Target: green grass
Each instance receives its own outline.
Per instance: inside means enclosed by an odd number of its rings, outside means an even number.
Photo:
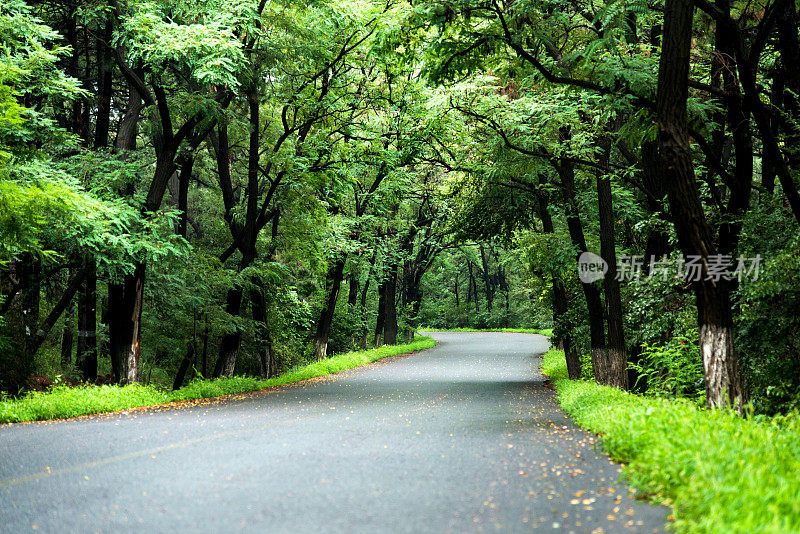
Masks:
[[[548,337],[552,336],[552,329],[515,328],[480,329],[472,328],[453,328],[441,329],[420,327],[420,331],[443,332],[492,332],[515,333],[519,333],[540,334]]]
[[[628,482],[645,495],[654,495],[674,507],[675,529],[680,532],[705,533],[781,533],[800,532],[800,417],[758,418],[743,419],[727,411],[707,411],[686,401],[646,398],[586,381],[568,381],[563,351],[551,350],[543,358],[543,371],[553,380],[561,407],[581,426],[602,435],[604,448],[613,458],[627,464],[624,472]]]
[[[417,335],[412,343],[384,346],[373,349],[342,354],[292,370],[275,378],[265,380],[249,377],[238,377],[215,379],[195,380],[179,390],[171,392],[137,384],[125,386],[85,386],[77,387],[57,386],[46,392],[33,392],[19,399],[0,401],[0,423],[7,423],[58,419],[130,409],[145,406],[153,406],[170,402],[207,398],[250,392],[330,374],[364,365],[386,357],[426,349],[435,346],[433,338]]]

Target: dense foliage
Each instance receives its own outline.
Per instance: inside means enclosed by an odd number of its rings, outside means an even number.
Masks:
[[[273,375],[332,353],[407,339],[419,327],[553,327],[573,378],[591,374],[599,383],[739,409],[749,402],[768,415],[796,408],[800,394],[800,323],[797,315],[799,194],[797,190],[800,59],[797,6],[790,0],[751,2],[667,0],[663,2],[465,1],[364,2],[148,1],[8,0],[0,8],[0,389],[14,395],[61,376],[71,381],[146,382],[177,388],[196,376]],[[608,268],[601,281],[580,278],[577,259],[589,251]]]

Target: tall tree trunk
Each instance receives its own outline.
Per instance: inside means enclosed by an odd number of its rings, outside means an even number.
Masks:
[[[174,391],[180,389],[184,383],[187,372],[195,356],[195,350],[193,341],[187,344],[187,350],[182,360],[173,383],[172,390]]]
[[[691,0],[666,0],[662,54],[659,67],[657,95],[657,118],[660,159],[664,172],[673,219],[679,242],[684,255],[699,255],[707,266],[709,257],[714,253],[711,229],[705,218],[696,183],[689,141],[686,104],[688,92],[689,59],[692,35],[693,7]],[[703,357],[707,407],[712,408],[730,406],[741,411],[743,404],[743,394],[733,342],[733,328],[728,284],[706,280],[705,268],[702,280],[693,282],[697,305],[701,352]]]
[[[111,111],[113,68],[113,60],[111,54],[111,49],[109,45],[113,36],[113,19],[109,18],[104,29],[103,39],[97,42],[97,58],[99,91],[97,103],[97,116],[95,124],[95,133],[94,148],[108,147],[109,142],[109,130]]]
[[[109,321],[109,333],[111,357],[116,363],[115,380],[121,384],[128,384],[138,382],[140,378],[141,353],[140,340],[140,332],[145,276],[145,266],[142,262],[136,265],[134,274],[125,276],[122,283],[110,283],[108,288],[110,305],[108,317]]]
[[[343,273],[345,265],[345,258],[339,259],[329,272],[330,290],[327,296],[326,303],[321,312],[314,338],[315,358],[320,361],[327,357],[328,340],[343,277]]]
[[[242,333],[239,327],[235,326],[234,331],[223,335],[220,344],[219,352],[213,373],[214,378],[222,376],[228,377],[232,376],[235,370],[239,352],[241,347]],[[240,315],[242,303],[242,289],[237,287],[228,290],[226,300],[226,313],[234,318]]]
[[[573,326],[568,317],[568,300],[564,285],[557,273],[552,273],[554,316],[554,325],[561,325],[562,334],[561,341],[563,345],[569,378],[574,381],[581,377],[581,362],[577,349],[572,342],[572,332]],[[549,198],[547,193],[543,192],[540,196],[538,206],[543,232],[547,234],[555,234],[554,226],[549,209]]]
[[[607,174],[597,173],[597,186],[600,229],[601,256],[608,266],[608,271],[603,279],[608,330],[606,350],[606,357],[598,359],[598,363],[606,365],[608,369],[599,374],[607,379],[603,384],[628,390],[627,355],[623,327],[623,318],[619,282],[617,278],[617,261],[615,239],[613,201],[610,178]],[[604,136],[602,161],[606,166],[610,163],[611,141],[610,137]]]
[[[262,288],[251,290],[252,316],[256,325],[260,376],[265,379],[271,378],[276,375],[276,363],[271,335],[267,320],[267,302]]]
[[[357,277],[356,272],[350,275],[348,283],[348,304],[351,308],[355,308],[357,303],[359,286]]]
[[[387,300],[386,299],[387,287],[388,281],[384,280],[379,283],[378,290],[379,299],[378,304],[378,310],[376,322],[376,327],[374,333],[374,337],[373,346],[377,347],[381,345],[382,338],[384,331],[386,315]]]
[[[67,369],[72,364],[72,352],[74,340],[74,330],[73,307],[68,305],[65,315],[61,338],[61,365],[62,371]]]
[[[29,254],[23,254],[8,263],[8,285],[18,289],[15,294],[8,296],[11,302],[3,318],[5,322],[3,328],[8,332],[10,340],[10,349],[0,356],[0,363],[4,368],[0,368],[0,384],[4,389],[15,393],[26,386],[28,377],[33,369],[33,359],[39,322],[40,304],[41,263]]]
[[[92,257],[85,262],[86,276],[81,287],[78,302],[78,335],[76,355],[76,364],[84,380],[93,381],[97,379],[98,369],[96,314],[97,296],[96,290],[97,276],[95,261]]]
[[[606,356],[605,345],[605,332],[603,314],[603,307],[600,292],[594,283],[582,283],[581,284],[587,306],[590,331],[590,342],[592,362],[595,378],[598,383],[604,384],[609,382],[607,375],[608,366],[604,360]],[[563,162],[557,169],[561,178],[566,206],[568,231],[572,242],[577,250],[579,255],[587,250],[582,223],[580,217],[576,195],[574,176],[574,168],[571,163]],[[564,139],[568,138],[568,132],[561,132]]]
[[[396,295],[398,271],[398,266],[396,263],[392,268],[386,285],[385,308],[384,343],[388,345],[393,345],[397,343],[398,326],[397,317]]]
[[[490,273],[490,266],[483,243],[479,243],[479,248],[482,266],[482,274],[485,288],[485,293],[487,301],[486,308],[487,312],[491,312],[494,295],[494,289]]]

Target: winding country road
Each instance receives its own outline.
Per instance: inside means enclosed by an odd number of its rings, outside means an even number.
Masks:
[[[333,532],[531,532],[662,532],[668,509],[633,501],[618,480],[619,470],[595,445],[596,438],[567,421],[539,372],[540,354],[547,349],[547,340],[537,335],[486,333],[435,333],[437,348],[304,383],[211,402],[47,423],[0,426],[0,532]]]

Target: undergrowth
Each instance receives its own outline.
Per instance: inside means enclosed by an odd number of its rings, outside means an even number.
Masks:
[[[173,392],[161,390],[155,387],[136,384],[124,386],[109,385],[99,386],[90,385],[75,387],[57,386],[46,392],[32,392],[21,398],[0,400],[0,423],[6,423],[58,419],[124,410],[144,406],[152,406],[171,402],[214,397],[250,392],[330,374],[364,365],[386,357],[426,349],[434,346],[435,342],[431,337],[416,336],[413,342],[399,345],[388,345],[373,349],[343,354],[291,370],[277,377],[267,380],[243,376],[214,379],[196,379],[182,388]]]
[[[627,481],[645,495],[655,495],[674,507],[675,529],[680,532],[705,533],[781,533],[800,532],[800,419],[797,415],[771,418],[755,417],[746,419],[724,410],[708,411],[687,400],[643,397],[589,381],[568,381],[563,351],[551,350],[543,358],[543,371],[553,380],[561,407],[581,426],[602,436],[604,448],[614,459],[627,464],[624,471]]]

